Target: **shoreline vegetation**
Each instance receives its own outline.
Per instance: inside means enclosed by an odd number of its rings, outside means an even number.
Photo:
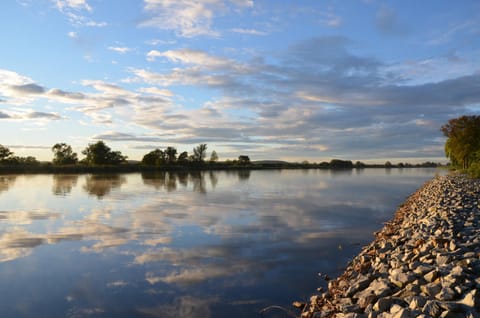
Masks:
[[[333,159],[328,162],[312,163],[307,161],[299,162],[289,162],[277,160],[271,160],[251,161],[248,155],[239,155],[238,159],[232,160],[219,161],[219,157],[215,150],[211,152],[209,160],[206,160],[207,154],[207,144],[201,144],[194,148],[191,155],[185,151],[177,155],[177,149],[173,147],[168,147],[163,150],[157,148],[144,155],[141,161],[129,161],[121,152],[111,150],[102,140],[89,145],[81,152],[86,157],[79,161],[77,153],[73,152],[71,146],[64,143],[57,143],[51,149],[53,153],[53,158],[51,162],[39,162],[34,156],[18,157],[7,147],[0,145],[0,173],[110,173],[133,172],[168,171],[231,170],[242,170],[247,169],[251,170],[272,169],[333,169],[337,170],[371,168],[404,168],[427,167],[439,167],[443,164],[428,161],[417,164],[404,163],[392,164],[389,160],[383,164],[369,164],[359,161],[353,162],[349,160]]]
[[[294,307],[304,307],[300,317],[305,318],[333,317],[366,318],[453,317],[480,317],[480,180],[458,175],[438,176],[426,183],[414,193],[398,208],[393,219],[387,223],[380,231],[376,232],[374,241],[363,248],[360,252],[347,266],[343,274],[337,278],[328,281],[328,291],[312,296],[308,304],[295,302]]]
[[[319,169],[342,170],[348,170],[370,168],[384,168],[388,169],[395,168],[424,168],[447,167],[433,162],[428,162],[417,164],[359,164],[355,164],[350,161],[345,161],[336,159],[329,162],[315,163],[301,163],[278,161],[257,161],[246,163],[239,163],[238,161],[222,162],[187,163],[181,164],[150,165],[146,165],[139,162],[129,162],[118,164],[91,165],[82,163],[63,165],[58,165],[48,162],[38,162],[34,164],[28,164],[20,163],[16,164],[0,163],[0,173],[119,173],[142,172],[169,171],[200,171],[223,170],[270,170],[293,169]]]

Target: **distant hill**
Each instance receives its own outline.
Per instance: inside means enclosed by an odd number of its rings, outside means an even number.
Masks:
[[[271,165],[284,165],[289,164],[288,162],[279,160],[260,160],[256,161],[252,161],[251,163],[253,164],[257,164],[262,165],[260,164]]]

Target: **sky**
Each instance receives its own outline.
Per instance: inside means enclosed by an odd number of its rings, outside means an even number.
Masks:
[[[0,5],[0,142],[19,156],[34,156],[40,160],[52,160],[52,145],[62,142],[69,144],[78,154],[89,144],[102,140],[111,148],[137,161],[153,149],[171,146],[190,153],[197,144],[207,143],[207,153],[215,149],[221,161],[247,154],[251,160],[273,159],[318,162],[335,158],[368,162],[404,162],[445,161],[444,140],[439,128],[450,119],[464,115],[480,114],[480,2],[439,0],[409,1],[352,0],[338,1],[309,0],[4,0]]]

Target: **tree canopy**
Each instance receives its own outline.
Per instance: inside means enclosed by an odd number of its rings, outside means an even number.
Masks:
[[[480,116],[471,115],[473,116],[462,116],[458,118],[450,119],[447,124],[442,126],[441,130],[447,138],[445,145],[445,150],[446,156],[450,159],[453,166],[460,167],[467,170],[471,164],[480,160]]]
[[[199,145],[193,149],[193,154],[192,158],[194,162],[203,162],[206,156],[207,145],[205,144],[201,144]]]
[[[72,150],[71,146],[66,144],[67,143],[56,143],[52,148],[52,152],[54,153],[54,157],[52,161],[55,164],[63,165],[68,164],[75,164],[78,162],[78,158],[76,153]]]
[[[10,149],[2,145],[0,145],[0,161],[4,161],[5,160],[12,155],[13,155],[13,152],[10,151]]]
[[[91,144],[81,152],[87,157],[83,160],[88,164],[100,165],[113,164],[118,164],[126,161],[127,157],[122,155],[120,151],[113,151],[102,141],[98,141],[97,143]]]
[[[248,164],[250,163],[250,159],[249,156],[245,155],[240,155],[238,158],[238,163],[241,164]]]
[[[161,164],[166,161],[165,160],[165,153],[161,150],[157,148],[157,149],[154,150],[144,155],[141,162],[146,165],[157,165]]]

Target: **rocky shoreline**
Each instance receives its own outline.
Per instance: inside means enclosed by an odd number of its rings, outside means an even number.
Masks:
[[[409,197],[397,211],[393,220],[387,223],[383,229],[375,234],[375,240],[363,249],[350,263],[343,274],[336,279],[329,281],[327,292],[312,297],[301,313],[301,318],[339,317],[398,318],[421,317],[480,317],[480,180],[474,180],[461,176],[441,176],[433,179]]]

